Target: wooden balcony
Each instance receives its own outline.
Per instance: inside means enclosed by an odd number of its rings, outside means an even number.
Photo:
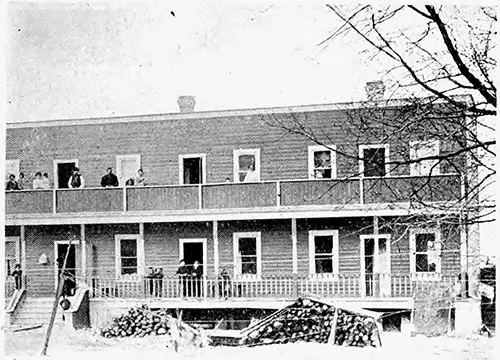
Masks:
[[[346,273],[333,276],[318,277],[307,275],[295,275],[289,274],[269,276],[262,276],[255,279],[241,278],[237,277],[223,280],[215,277],[205,276],[200,279],[182,278],[175,276],[169,276],[162,279],[152,279],[144,277],[139,277],[132,279],[122,279],[110,277],[90,277],[87,281],[93,298],[119,298],[142,299],[154,298],[161,299],[266,299],[294,299],[300,296],[312,295],[324,298],[362,298],[373,299],[396,298],[411,298],[415,287],[425,284],[444,284],[450,287],[455,286],[459,276],[451,275],[444,275],[414,278],[409,274],[379,274],[362,277],[355,273]]]
[[[240,209],[290,209],[296,207],[312,208],[320,206],[358,206],[381,203],[437,202],[456,201],[461,197],[461,183],[459,175],[450,174],[430,177],[422,176],[418,177],[406,176],[375,178],[338,179],[328,180],[302,180],[268,181],[253,183],[231,183],[196,185],[175,185],[115,188],[95,188],[11,191],[6,191],[6,214],[15,216],[24,215],[45,214],[50,215],[84,213],[88,214],[115,213],[125,214],[129,213],[138,214],[142,212],[192,213],[235,210]]]

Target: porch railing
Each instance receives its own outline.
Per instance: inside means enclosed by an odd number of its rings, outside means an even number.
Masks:
[[[192,211],[222,209],[283,207],[329,205],[347,205],[420,201],[455,201],[459,199],[461,190],[460,176],[456,174],[429,176],[396,176],[377,178],[366,178],[266,181],[251,183],[232,183],[189,185],[168,185],[137,187],[66,189],[6,191],[6,215],[42,213],[62,214],[67,213],[139,212],[146,211]]]
[[[201,298],[214,299],[291,299],[304,295],[311,295],[329,298],[408,298],[412,296],[414,287],[420,284],[438,284],[452,287],[459,278],[455,275],[433,275],[416,277],[410,274],[388,274],[362,275],[354,273],[326,276],[302,275],[285,275],[263,276],[256,278],[249,278],[237,277],[224,279],[213,276],[204,276],[197,279],[168,276],[161,279],[155,278],[140,277],[123,279],[118,278],[94,276],[88,279],[92,298],[154,298],[177,299]]]

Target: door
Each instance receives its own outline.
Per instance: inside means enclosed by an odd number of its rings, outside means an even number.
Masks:
[[[116,156],[116,172],[119,182],[119,186],[125,186],[127,180],[131,179],[135,179],[137,172],[141,167],[141,162],[140,155],[136,154],[137,155],[128,155]]]
[[[206,182],[205,165],[205,154],[191,154],[187,155],[179,155],[179,184],[203,184]]]
[[[55,270],[55,285],[57,288],[58,279],[61,273],[65,257],[68,252],[66,263],[66,273],[70,279],[67,283],[67,289],[71,294],[75,288],[76,282],[76,244],[70,244],[66,241],[55,241],[55,254],[56,258],[55,265],[56,269]]]
[[[58,162],[56,165],[57,184],[57,188],[68,188],[68,182],[75,167],[77,167],[77,166],[76,162]]]
[[[386,235],[375,235],[371,236],[367,235],[361,237],[361,266],[363,295],[368,296],[381,296],[383,297],[390,296],[391,292],[390,256],[390,238]]]
[[[180,259],[184,259],[185,263],[189,270],[189,274],[195,273],[194,266],[195,262],[199,262],[199,267],[196,272],[198,276],[188,276],[187,283],[187,291],[185,291],[187,296],[198,297],[202,297],[206,292],[206,282],[204,279],[204,275],[206,275],[206,264],[207,258],[206,239],[180,239]]]

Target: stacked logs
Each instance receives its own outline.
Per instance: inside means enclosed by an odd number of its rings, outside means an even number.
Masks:
[[[102,330],[101,335],[108,338],[113,337],[143,337],[149,335],[162,335],[166,334],[169,328],[165,310],[153,311],[149,309],[145,304],[141,307],[129,309],[127,313],[115,318],[112,325]]]
[[[242,342],[247,345],[252,346],[270,344],[281,344],[300,341],[310,342],[325,343],[348,346],[380,346],[380,340],[377,326],[374,318],[366,315],[344,310],[322,302],[310,299],[299,299],[293,304],[288,306],[257,323],[244,331]]]
[[[379,335],[376,323],[373,318],[340,309],[337,309],[337,321],[335,331],[335,345],[354,346],[361,346],[359,347],[370,346],[377,347],[380,343]]]

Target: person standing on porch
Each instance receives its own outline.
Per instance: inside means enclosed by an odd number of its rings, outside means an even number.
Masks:
[[[146,179],[143,172],[142,168],[137,171],[137,176],[135,179],[135,185],[138,186],[145,186],[146,184]]]
[[[176,273],[179,277],[179,286],[182,298],[187,296],[187,277],[189,272],[184,260],[185,259],[181,259],[179,263],[179,266],[176,272]]]
[[[22,271],[20,265],[21,264],[16,263],[14,269],[11,274],[14,278],[15,282],[15,288],[16,290],[20,290],[22,287]]]
[[[79,173],[79,168],[77,167],[75,167],[72,174],[69,179],[68,182],[68,188],[83,188],[84,186],[84,180],[83,176]]]
[[[191,272],[194,289],[194,294],[192,294],[196,297],[200,297],[201,295],[201,287],[202,283],[203,269],[199,262],[199,261],[196,260],[193,265],[192,271]]]
[[[110,166],[107,170],[107,173],[102,177],[101,182],[101,186],[104,187],[115,187],[119,186],[119,184],[118,179],[116,175],[112,173],[112,169]]]
[[[6,184],[6,190],[20,190],[20,188],[18,182],[14,179],[16,178],[14,174],[10,174],[9,176],[9,180]]]
[[[35,175],[35,179],[33,182],[33,189],[43,189],[43,183],[42,176],[41,172],[37,172]]]
[[[48,177],[48,173],[44,173],[41,182],[42,182],[42,186],[41,189],[47,190],[50,189],[50,182]]]

